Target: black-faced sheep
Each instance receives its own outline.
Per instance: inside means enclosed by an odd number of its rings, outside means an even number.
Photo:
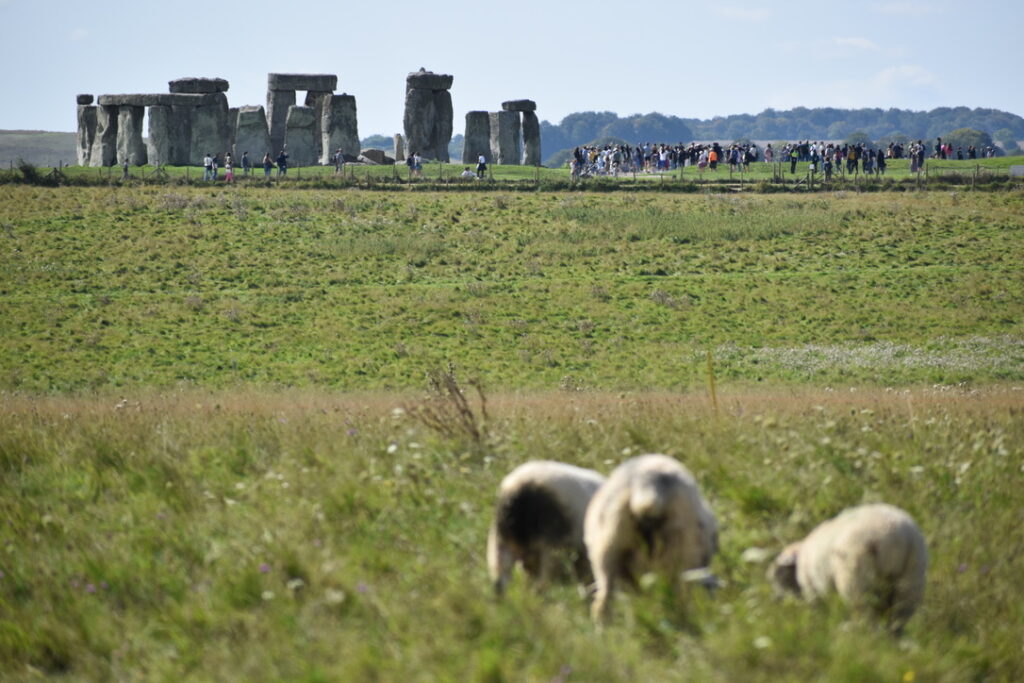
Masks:
[[[810,602],[820,599],[833,590],[854,610],[868,609],[886,620],[897,635],[921,602],[924,592],[928,555],[924,538],[914,521],[905,511],[888,504],[871,504],[851,508],[818,526],[801,541],[787,546],[769,568],[769,577],[779,592],[794,592]]]
[[[624,580],[635,587],[639,576],[652,571],[660,573],[678,589],[682,571],[708,567],[717,547],[717,521],[701,494],[693,475],[675,459],[658,453],[631,458],[616,468],[589,503],[584,522],[584,536],[596,587],[592,611],[595,621],[605,621],[610,613],[610,600],[618,580]]]
[[[487,558],[489,571],[496,593],[502,595],[516,562],[520,563],[531,578],[543,584],[551,575],[555,555],[563,550],[573,555],[577,577],[585,581],[590,577],[583,540],[583,520],[585,511],[591,498],[604,481],[604,477],[596,471],[554,461],[530,461],[516,468],[504,478],[499,487],[495,518],[488,535]]]

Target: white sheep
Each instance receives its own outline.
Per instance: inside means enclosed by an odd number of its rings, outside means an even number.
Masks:
[[[554,461],[531,461],[517,467],[503,479],[499,487],[495,518],[488,535],[487,558],[490,576],[498,595],[502,594],[516,563],[520,563],[531,578],[542,584],[549,578],[553,570],[554,556],[559,552],[575,554],[574,565],[577,576],[582,582],[589,579],[589,570],[583,540],[583,518],[588,502],[604,481],[604,477],[596,471]]]
[[[794,592],[809,601],[819,600],[833,590],[854,610],[870,609],[886,620],[897,635],[921,602],[924,592],[928,555],[924,538],[915,522],[905,511],[889,504],[871,504],[851,508],[818,526],[801,541],[787,546],[769,568],[769,577],[779,592]]]
[[[678,590],[683,571],[708,567],[717,548],[717,523],[714,515],[701,495],[695,478],[680,462],[666,455],[649,454],[632,458],[617,467],[594,496],[586,512],[584,523],[584,537],[595,580],[595,594],[591,614],[598,623],[610,616],[610,599],[620,578],[636,588],[637,578],[648,572],[659,572]]]

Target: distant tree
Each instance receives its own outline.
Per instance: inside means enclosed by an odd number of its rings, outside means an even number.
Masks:
[[[861,144],[870,145],[872,141],[870,136],[866,133],[862,131],[855,131],[847,136],[844,140],[845,144],[856,145]]]
[[[846,137],[850,129],[850,127],[845,120],[840,120],[832,123],[828,127],[825,137],[830,140],[840,140]]]
[[[1020,154],[1021,150],[1017,141],[1017,136],[1008,128],[1001,128],[993,133],[992,137],[1008,155]]]
[[[362,149],[379,149],[391,152],[394,146],[393,137],[389,137],[384,135],[376,134],[362,139],[360,142]]]
[[[881,137],[876,141],[876,145],[880,147],[886,147],[891,143],[895,143],[905,145],[910,142],[910,137],[907,135],[897,130],[898,131],[893,131]]]
[[[967,149],[970,145],[974,145],[979,151],[979,157],[981,149],[992,144],[992,138],[988,133],[970,128],[960,128],[941,136],[944,142],[948,143],[953,147],[954,153],[958,147],[962,148],[966,156]]]

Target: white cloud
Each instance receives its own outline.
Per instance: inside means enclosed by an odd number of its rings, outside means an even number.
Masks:
[[[882,50],[879,45],[867,38],[851,37],[837,37],[832,40],[836,46],[843,47],[849,47],[864,50],[875,51]]]
[[[873,3],[870,8],[877,13],[893,16],[907,16],[920,17],[941,12],[939,8],[924,3],[907,1],[894,1],[896,2]]]
[[[763,8],[743,8],[732,6],[723,6],[719,5],[712,8],[715,13],[724,19],[732,21],[757,22],[761,22],[767,20],[771,15],[770,10]]]
[[[919,88],[932,86],[938,83],[938,78],[931,72],[921,66],[913,65],[901,65],[886,68],[876,74],[872,80],[873,84],[881,88],[896,89],[903,87],[910,87]]]

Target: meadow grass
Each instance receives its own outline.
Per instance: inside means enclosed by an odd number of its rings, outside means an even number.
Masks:
[[[3,397],[0,415],[0,510],[0,669],[13,679],[55,675],[75,679],[326,680],[794,680],[1019,680],[1024,674],[1022,483],[1024,479],[1024,390],[1019,386],[974,389],[720,391],[717,413],[704,393],[512,393],[490,395],[486,441],[441,435],[411,417],[418,394],[341,394],[317,390],[277,392],[139,391],[110,396]],[[556,584],[538,595],[518,575],[503,601],[493,599],[482,556],[496,487],[504,473],[527,458],[556,458],[607,472],[627,457],[654,450],[677,456],[694,471],[721,524],[721,550],[712,565],[726,585],[712,598],[698,591],[681,602],[658,585],[618,598],[614,623],[602,633],[590,624],[586,601],[572,584]],[[919,520],[932,554],[925,600],[902,641],[851,615],[838,603],[815,607],[773,598],[762,562],[748,561],[748,549],[774,551],[847,505],[882,500],[902,506]]]
[[[1024,679],[1024,538],[1020,533],[1024,471],[1023,197],[1019,192],[829,193],[809,195],[374,191],[238,186],[5,187],[0,201],[0,679],[413,680],[1007,681]],[[518,576],[505,601],[492,598],[482,556],[497,485],[506,472],[529,458],[552,458],[607,472],[630,455],[656,451],[676,456],[694,471],[722,525],[722,548],[712,567],[726,583],[718,595],[673,596],[658,584],[617,600],[614,624],[597,633],[577,586],[561,583],[538,595]],[[900,504],[920,522],[933,556],[925,602],[899,641],[833,603],[817,607],[773,599],[758,560],[847,506],[870,500]],[[418,419],[425,374],[450,364],[485,386],[489,420],[474,406],[479,439],[457,424],[439,432]]]
[[[328,386],[347,390],[419,388],[426,370],[453,361],[494,388],[686,389],[705,385],[706,352],[712,351],[720,378],[730,381],[892,385],[1020,380],[1024,366],[1022,339],[1024,224],[1021,193],[831,194],[827,196],[776,196],[520,193],[472,194],[284,190],[276,188],[8,188],[0,202],[0,308],[0,388],[31,392],[74,391],[123,386]]]

